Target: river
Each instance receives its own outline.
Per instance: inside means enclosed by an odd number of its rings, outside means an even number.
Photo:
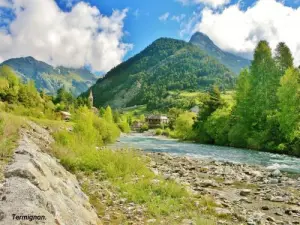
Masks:
[[[251,150],[217,146],[189,143],[180,142],[176,140],[160,138],[161,137],[146,136],[142,134],[132,134],[130,135],[122,136],[119,140],[118,146],[139,148],[145,151],[154,152],[163,152],[177,155],[186,156],[205,159],[211,159],[221,161],[227,161],[229,162],[263,166],[272,169],[279,169],[282,171],[284,171],[296,173],[300,173],[300,158],[293,157],[289,156]]]

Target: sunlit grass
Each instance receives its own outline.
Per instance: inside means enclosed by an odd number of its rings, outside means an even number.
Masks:
[[[19,130],[21,126],[26,124],[25,119],[25,118],[17,116],[12,115],[4,112],[0,112],[0,182],[3,178],[3,172],[4,168],[11,159],[13,154],[13,152],[17,145],[17,141],[19,137]]]

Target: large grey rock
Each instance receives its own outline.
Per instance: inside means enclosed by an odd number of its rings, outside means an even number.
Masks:
[[[75,176],[68,172],[58,163],[56,159],[41,151],[43,150],[36,143],[41,141],[41,146],[45,146],[45,143],[49,143],[54,140],[47,135],[47,131],[35,125],[34,130],[30,132],[22,132],[22,137],[19,143],[19,147],[16,149],[13,163],[6,168],[4,184],[2,188],[0,199],[2,199],[0,206],[0,224],[6,225],[13,224],[47,224],[51,225],[55,224],[68,225],[96,225],[98,220],[97,215],[89,202],[88,198],[81,190],[78,182]],[[32,221],[30,216],[39,216]]]

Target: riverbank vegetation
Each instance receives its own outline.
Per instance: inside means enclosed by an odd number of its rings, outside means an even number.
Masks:
[[[171,92],[166,99],[173,99],[174,103],[173,107],[161,108],[148,113],[167,114],[170,120],[169,126],[171,130],[168,134],[172,137],[184,140],[190,140],[202,143],[246,148],[300,156],[300,70],[293,65],[293,58],[288,47],[283,43],[279,43],[273,57],[271,49],[266,41],[261,41],[256,48],[253,61],[249,69],[244,69],[238,78],[236,86],[233,91],[221,92],[218,86],[213,86],[206,92],[188,92],[179,93]],[[199,113],[195,116],[190,110],[194,106],[199,106]],[[132,114],[137,114],[135,119],[138,120],[138,111]],[[164,131],[161,131],[156,134],[162,134]]]
[[[130,128],[128,124],[130,117],[112,110],[108,107],[98,110],[92,109],[86,99],[76,99],[62,88],[58,92],[56,96],[52,97],[42,92],[37,91],[33,82],[22,83],[16,75],[7,67],[1,67],[0,72],[0,96],[1,100],[0,127],[1,136],[0,155],[1,159],[0,170],[0,180],[2,179],[3,169],[12,157],[19,135],[20,126],[26,127],[26,121],[32,120],[51,130],[56,141],[48,153],[58,158],[63,166],[75,174],[83,174],[88,180],[90,176],[100,173],[103,175],[99,181],[110,182],[116,192],[127,201],[142,205],[145,209],[145,218],[154,218],[158,221],[161,220],[168,221],[173,224],[178,223],[183,219],[193,218],[201,224],[214,224],[218,216],[214,215],[214,202],[211,197],[194,195],[187,191],[185,187],[176,183],[175,181],[167,180],[157,175],[148,168],[149,159],[136,150],[124,149],[118,151],[110,149],[107,145],[115,142],[122,132],[129,132]],[[92,193],[88,192],[89,188],[85,186],[86,193],[91,196],[91,201],[96,208],[102,204],[99,197]],[[63,121],[60,115],[61,110],[71,111],[71,119],[67,122]],[[98,214],[101,219],[103,215],[99,209]],[[126,223],[126,216],[121,220]]]

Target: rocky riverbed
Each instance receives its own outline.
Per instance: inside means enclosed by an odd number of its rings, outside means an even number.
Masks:
[[[217,215],[226,215],[233,218],[236,224],[245,224],[252,225],[261,224],[280,225],[300,224],[300,177],[295,176],[291,177],[289,174],[280,172],[279,170],[268,170],[264,168],[251,166],[247,165],[197,159],[193,158],[173,156],[165,153],[145,153],[146,157],[150,157],[151,161],[149,165],[153,172],[161,175],[165,179],[172,179],[181,184],[185,185],[187,189],[196,194],[211,195],[215,199],[217,206],[215,210]]]

